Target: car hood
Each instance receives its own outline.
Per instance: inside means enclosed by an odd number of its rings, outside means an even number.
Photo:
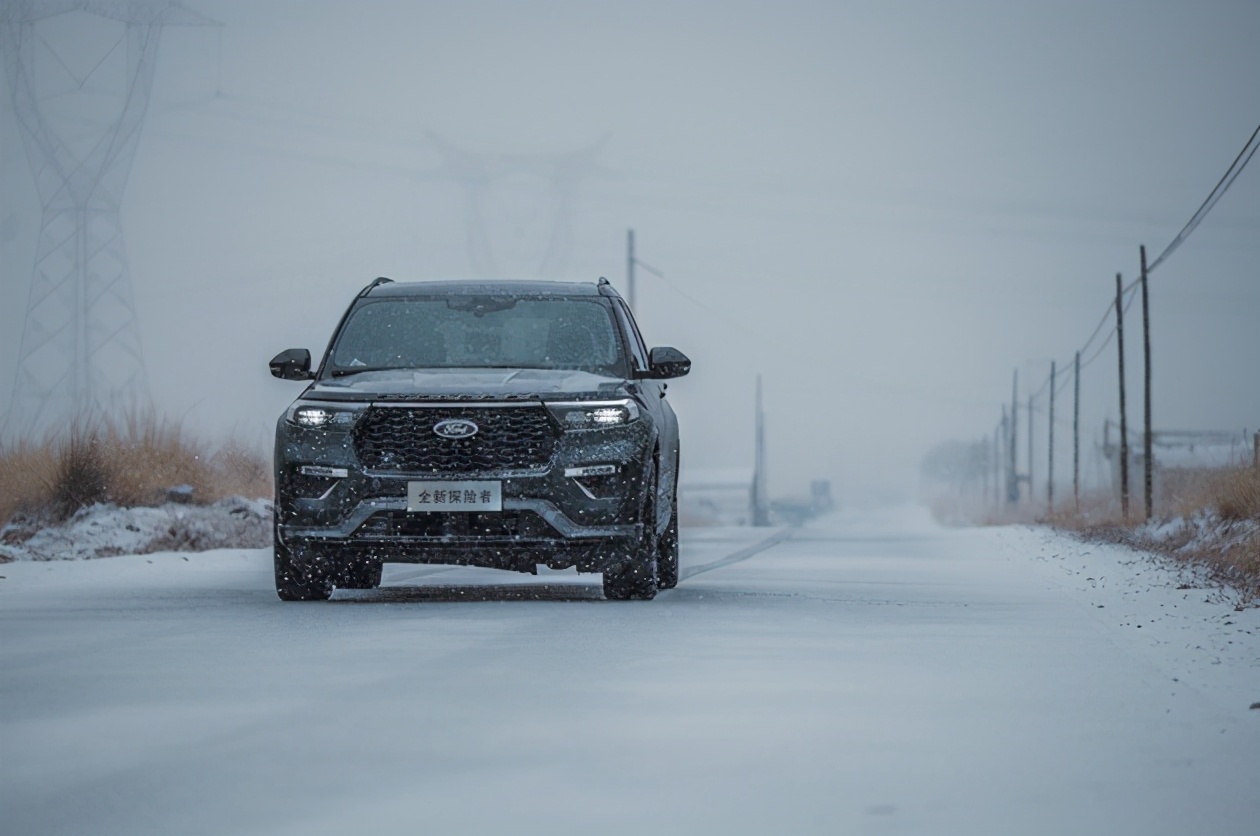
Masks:
[[[524,369],[448,369],[414,370],[409,369],[365,372],[336,379],[321,380],[311,385],[303,395],[303,399],[356,401],[443,397],[458,398],[537,398],[550,399],[567,396],[611,397],[625,394],[625,380],[576,370]]]

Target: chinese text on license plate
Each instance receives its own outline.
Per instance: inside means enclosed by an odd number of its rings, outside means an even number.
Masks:
[[[502,511],[501,481],[410,481],[408,485],[408,512],[487,511]]]

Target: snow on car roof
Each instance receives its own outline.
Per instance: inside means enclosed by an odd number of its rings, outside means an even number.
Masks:
[[[600,296],[600,286],[593,282],[571,282],[528,280],[447,280],[445,281],[393,282],[378,285],[370,290],[370,296],[409,296],[462,294],[479,295],[535,296]]]

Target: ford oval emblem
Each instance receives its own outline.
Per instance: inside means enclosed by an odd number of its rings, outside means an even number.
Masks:
[[[471,438],[479,432],[479,426],[471,420],[463,419],[449,419],[438,422],[433,429],[434,433],[440,437],[450,439],[462,439]]]

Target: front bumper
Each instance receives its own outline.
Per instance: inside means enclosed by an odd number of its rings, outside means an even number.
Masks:
[[[636,538],[641,535],[642,524],[587,526],[576,523],[551,501],[537,498],[508,498],[503,500],[503,512],[526,511],[535,514],[556,530],[560,537],[570,540],[621,538]],[[362,502],[338,524],[330,526],[281,525],[284,540],[306,540],[325,541],[348,540],[354,537],[370,519],[384,512],[407,513],[407,503],[405,499],[370,499]],[[372,531],[361,534],[359,539],[403,543],[423,543],[427,541],[449,542],[456,536],[444,533],[438,537],[372,536]],[[449,517],[455,514],[435,515]],[[488,515],[482,513],[475,516],[483,517]]]
[[[651,425],[644,419],[619,428],[561,433],[548,463],[534,470],[467,473],[406,473],[363,470],[346,433],[310,430],[289,424],[282,418],[278,427],[276,452],[277,536],[298,562],[340,560],[474,565],[533,572],[537,565],[596,572],[618,563],[642,539],[645,487],[641,480],[652,443]],[[412,480],[433,481],[447,479],[497,480],[502,484],[502,512],[408,512],[407,485]],[[604,463],[617,464],[619,478],[602,490],[564,474],[566,469]],[[304,465],[345,469],[345,477],[313,478],[300,474]]]

